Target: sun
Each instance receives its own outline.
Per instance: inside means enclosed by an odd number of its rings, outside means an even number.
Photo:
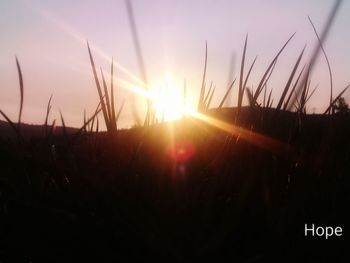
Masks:
[[[183,89],[180,83],[173,78],[170,74],[166,74],[162,79],[152,84],[150,89],[153,107],[158,121],[168,121],[181,119],[185,113],[186,109],[186,100]]]

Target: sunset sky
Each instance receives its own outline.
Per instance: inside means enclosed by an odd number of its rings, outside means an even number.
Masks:
[[[213,81],[218,89],[213,102],[215,106],[222,97],[228,82],[231,56],[235,56],[234,77],[239,76],[239,66],[246,32],[249,33],[247,56],[248,66],[257,54],[259,56],[248,85],[255,87],[272,58],[292,33],[297,32],[278,62],[268,88],[273,88],[273,96],[276,102],[301,49],[307,44],[305,63],[316,43],[316,38],[307,17],[309,15],[320,33],[334,1],[324,0],[296,0],[292,1],[268,0],[136,0],[132,1],[148,78],[150,85],[159,85],[166,76],[170,76],[180,89],[185,77],[193,103],[197,102],[202,75],[206,40],[208,44],[208,69],[207,82]],[[1,0],[0,5],[0,109],[7,113],[15,121],[17,117],[19,104],[19,88],[15,60],[16,54],[22,66],[25,88],[23,122],[40,124],[44,121],[47,101],[53,93],[53,110],[51,119],[58,118],[58,110],[61,109],[68,125],[76,127],[82,125],[84,108],[91,115],[99,101],[90,65],[86,44],[86,39],[95,47],[93,51],[97,65],[108,71],[112,55],[121,67],[115,72],[118,79],[137,84],[133,79],[120,69],[122,67],[141,79],[134,48],[124,0]],[[333,71],[336,94],[350,82],[350,36],[349,32],[350,18],[350,1],[344,1],[332,27],[325,46]],[[309,104],[309,112],[322,111],[329,101],[329,77],[324,57],[320,56],[312,81],[312,86],[319,84],[319,88]],[[117,106],[126,99],[126,104],[120,120],[122,127],[129,127],[134,124],[130,108],[133,94],[125,89],[123,82],[117,82]],[[143,119],[144,100],[136,97],[135,102]],[[235,106],[236,100],[237,84],[229,101]],[[349,93],[344,96],[350,101]]]

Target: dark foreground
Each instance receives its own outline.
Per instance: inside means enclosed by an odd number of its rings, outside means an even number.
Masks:
[[[263,262],[276,259],[280,262],[294,262],[299,259],[308,262],[345,262],[348,257],[350,187],[350,116],[299,116],[288,113],[250,112],[244,119],[243,126],[278,139],[288,146],[286,151],[261,147],[246,139],[228,134],[194,119],[188,119],[171,124],[157,125],[148,129],[140,128],[119,132],[114,135],[87,133],[77,136],[71,134],[29,138],[19,141],[2,136],[0,142],[0,262],[129,262],[133,261],[194,262]],[[343,227],[343,236],[320,237],[304,236],[304,224],[320,226]],[[220,118],[233,122],[230,111],[220,113]]]

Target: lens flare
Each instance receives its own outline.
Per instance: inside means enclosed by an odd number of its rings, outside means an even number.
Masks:
[[[167,152],[168,156],[173,160],[179,162],[185,162],[191,159],[192,159],[195,154],[196,150],[195,145],[189,141],[179,141],[172,144],[168,147]]]

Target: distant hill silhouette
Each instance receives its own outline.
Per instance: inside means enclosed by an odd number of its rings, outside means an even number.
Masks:
[[[22,123],[21,126],[21,134],[24,138],[28,139],[36,137],[43,137],[44,135],[44,129],[45,129],[44,125],[38,125]],[[0,137],[5,138],[13,138],[16,136],[15,135],[14,131],[9,124],[5,121],[0,120]],[[62,134],[63,134],[63,127],[57,125],[54,129],[53,134],[57,135]],[[67,134],[71,134],[76,132],[79,130],[76,128],[66,127],[66,130]]]
[[[286,128],[290,128],[291,123],[295,120],[298,114],[297,112],[281,111],[277,112],[275,108],[267,108],[246,106],[241,108],[239,115],[240,116],[237,121],[236,118],[238,109],[235,107],[224,107],[220,109],[214,108],[208,110],[205,114],[214,118],[225,121],[229,123],[250,128],[254,123],[254,129],[264,128],[260,131],[265,131],[269,133],[270,129],[275,130],[276,122],[279,126],[283,126]],[[338,114],[332,116],[320,114],[303,114],[301,116],[305,122],[311,125],[315,125],[320,128],[323,127],[328,126],[330,120],[338,120],[337,116],[344,122],[344,118],[349,119],[350,115],[347,114],[339,117]],[[26,139],[43,137],[45,134],[45,126],[43,125],[21,123],[21,135]],[[5,138],[13,138],[16,136],[10,125],[5,121],[0,120],[0,137]],[[55,126],[53,133],[55,135],[63,135],[63,126]],[[79,128],[66,127],[67,134],[73,134],[77,132]],[[176,123],[179,121],[171,121]],[[51,125],[47,128],[50,129]],[[128,130],[127,128],[122,130]]]

